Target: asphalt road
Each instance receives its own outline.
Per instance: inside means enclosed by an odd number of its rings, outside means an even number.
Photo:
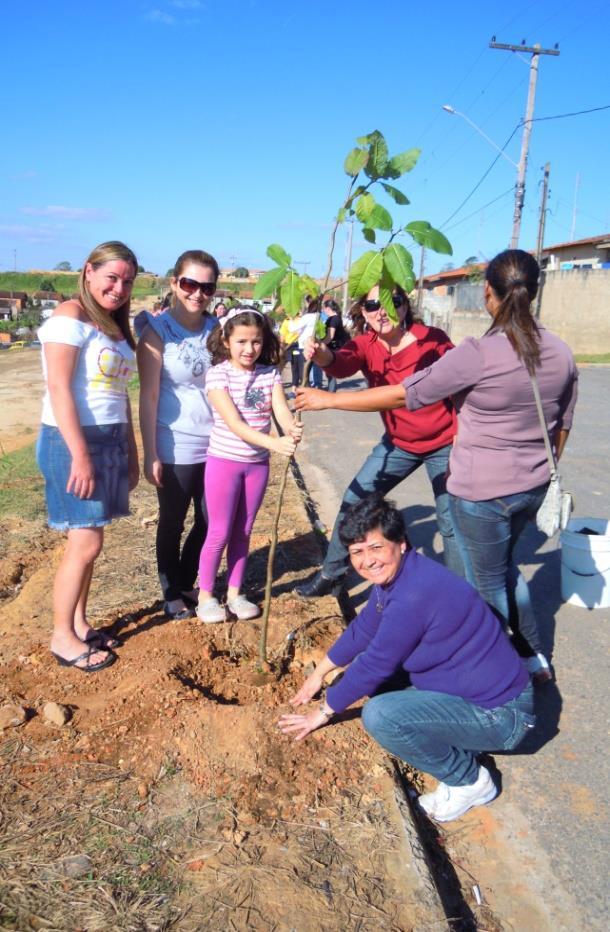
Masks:
[[[606,753],[609,609],[586,610],[560,601],[560,552],[558,538],[549,541],[531,525],[521,539],[516,557],[529,581],[548,656],[552,659],[557,681],[537,690],[538,726],[529,743],[514,754],[495,757],[502,774],[503,794],[486,812],[485,831],[472,832],[466,843],[469,865],[476,870],[476,878],[493,886],[494,898],[509,926],[522,930],[605,930],[608,926],[607,864],[609,771]],[[328,411],[305,415],[305,437],[299,455],[299,464],[323,522],[331,527],[344,489],[382,432],[379,416]],[[581,370],[580,393],[575,422],[561,464],[564,483],[576,497],[575,515],[610,519],[610,368],[590,368]],[[396,488],[392,496],[404,511],[412,543],[430,555],[441,554],[441,545],[435,522],[432,494],[423,468]],[[528,908],[520,911],[514,899],[521,896]],[[357,380],[348,380],[341,387],[355,387]],[[490,871],[490,860],[494,860],[496,871]]]

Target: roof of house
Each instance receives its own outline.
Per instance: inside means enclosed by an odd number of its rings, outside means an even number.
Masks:
[[[486,267],[486,263],[473,263],[473,264],[454,269],[443,271],[424,277],[423,281],[425,285],[437,285],[446,282],[450,282],[467,277],[474,271],[483,271]]]
[[[28,293],[14,290],[0,290],[0,298],[11,298],[17,300],[22,300],[22,301],[27,299],[27,294]]]
[[[572,241],[570,241],[543,247],[543,253],[548,253],[554,250],[584,245],[593,245],[597,248],[604,246],[610,247],[610,233],[606,234]]]
[[[52,300],[61,301],[65,300],[64,295],[60,293],[56,292],[48,291],[38,291],[33,293],[32,297],[38,300]]]

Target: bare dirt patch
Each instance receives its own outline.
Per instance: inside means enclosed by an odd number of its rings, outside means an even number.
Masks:
[[[389,763],[364,733],[354,711],[298,746],[277,731],[277,718],[303,678],[304,672],[344,627],[333,599],[305,603],[293,594],[293,583],[319,560],[318,547],[292,480],[281,523],[269,636],[270,674],[258,669],[258,622],[205,626],[194,620],[171,623],[162,614],[154,563],[155,494],[144,482],[133,497],[133,516],[111,526],[95,576],[91,602],[92,620],[122,637],[119,663],[92,677],[57,667],[48,651],[52,580],[62,536],[47,536],[41,521],[23,522],[10,541],[11,557],[21,566],[19,582],[7,588],[0,616],[2,679],[0,705],[17,704],[26,710],[26,724],[6,729],[1,746],[0,831],[0,926],[15,929],[128,930],[187,929],[408,930],[434,920],[408,867],[409,856],[395,806]],[[276,468],[253,535],[248,581],[250,593],[260,599],[277,477]],[[68,707],[72,717],[61,729],[45,721],[40,711],[49,699]],[[33,541],[44,542],[34,557]]]

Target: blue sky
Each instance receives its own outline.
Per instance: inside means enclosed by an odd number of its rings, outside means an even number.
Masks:
[[[380,128],[394,153],[417,145],[423,150],[419,165],[401,181],[412,205],[391,210],[404,223],[423,218],[444,229],[453,245],[456,266],[470,255],[490,257],[509,243],[515,171],[502,157],[460,212],[444,225],[489,167],[497,153],[465,120],[441,111],[443,103],[454,105],[501,147],[524,115],[529,61],[508,52],[489,50],[488,41],[560,44],[560,57],[541,56],[535,117],[547,117],[610,104],[608,44],[610,9],[606,0],[583,6],[561,0],[417,4],[402,0],[373,4],[359,0],[295,0],[290,4],[268,0],[117,0],[54,3],[24,1],[3,11],[3,142],[0,152],[0,270],[17,269],[50,268],[63,259],[78,267],[95,243],[119,237],[131,245],[145,267],[163,274],[185,248],[205,248],[225,266],[267,267],[266,246],[278,241],[315,276],[323,273],[330,224],[347,186],[342,163],[356,136]],[[552,162],[546,244],[570,239],[577,173],[575,238],[610,232],[610,109],[575,117],[534,123],[520,246],[534,247],[543,163]],[[519,161],[520,129],[505,150],[512,161]],[[343,268],[345,231],[338,235],[335,270]],[[450,257],[429,255],[427,271],[437,271]],[[356,238],[354,256],[366,247]]]

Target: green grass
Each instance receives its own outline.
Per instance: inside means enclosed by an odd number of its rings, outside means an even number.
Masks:
[[[42,271],[37,273],[14,272],[0,272],[0,291],[23,291],[29,295],[40,290],[40,286],[43,280],[52,282],[55,290],[67,296],[73,295],[78,289],[78,273],[59,273],[51,271]],[[165,294],[169,289],[169,279],[155,277],[140,274],[136,279],[132,293],[133,297],[158,297]],[[237,295],[246,290],[251,290],[254,286],[252,282],[242,281],[233,281],[229,282],[219,281],[219,287],[227,290]]]
[[[45,512],[44,493],[44,484],[35,459],[35,444],[33,443],[16,451],[0,456],[0,517],[11,515],[32,519],[39,517]]]
[[[69,297],[78,290],[78,274],[55,273],[51,271],[35,273],[5,272],[0,273],[0,290],[5,291],[11,290],[25,292],[30,295],[39,290],[42,280],[52,282],[55,290]],[[133,297],[159,296],[160,292],[164,294],[167,289],[166,281],[140,274],[136,279],[132,293]]]
[[[610,353],[606,353],[602,354],[578,354],[574,356],[576,363],[610,363]]]

